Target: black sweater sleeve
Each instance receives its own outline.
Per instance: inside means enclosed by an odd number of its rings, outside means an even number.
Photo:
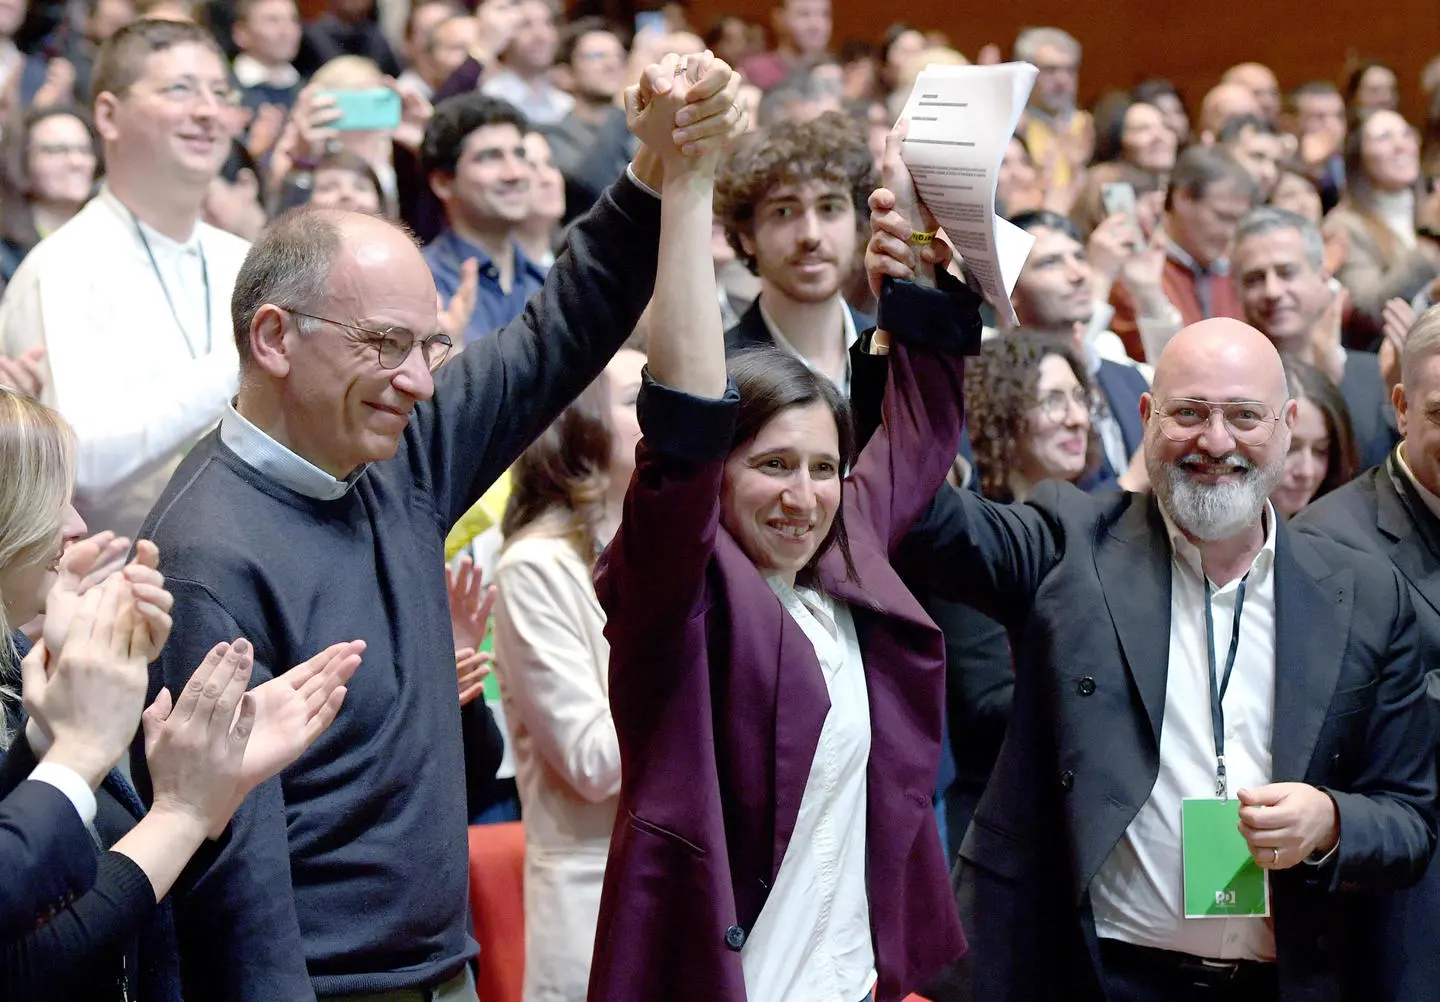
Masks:
[[[95,885],[35,930],[0,947],[0,997],[15,1002],[48,1000],[64,996],[79,982],[93,980],[97,961],[107,961],[120,952],[124,944],[139,934],[157,906],[149,879],[136,863],[120,853],[108,852],[100,855]]]

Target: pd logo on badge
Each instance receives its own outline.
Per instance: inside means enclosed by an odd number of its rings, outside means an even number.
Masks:
[[[1253,916],[1267,917],[1270,913],[1268,873],[1256,864],[1239,829],[1239,801],[1206,798],[1182,800],[1182,840],[1185,918]]]

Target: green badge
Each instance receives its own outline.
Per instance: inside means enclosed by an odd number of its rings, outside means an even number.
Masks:
[[[1182,800],[1182,844],[1185,918],[1253,916],[1266,917],[1270,915],[1268,873],[1257,865],[1238,827],[1240,801],[1206,798]]]

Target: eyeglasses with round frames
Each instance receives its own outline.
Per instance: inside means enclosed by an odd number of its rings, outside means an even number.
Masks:
[[[1162,434],[1173,442],[1186,442],[1195,438],[1212,426],[1215,412],[1220,412],[1226,430],[1239,445],[1261,446],[1270,440],[1281,418],[1267,405],[1257,401],[1239,401],[1219,402],[1190,398],[1173,398],[1157,405],[1157,414]]]
[[[446,334],[438,333],[419,340],[407,330],[393,330],[378,331],[349,324],[284,307],[279,308],[292,315],[328,324],[367,336],[350,338],[355,342],[375,349],[380,367],[386,370],[394,370],[402,366],[418,342],[422,357],[430,371],[434,372],[444,364],[453,345],[451,338]]]
[[[1076,386],[1069,392],[1057,389],[1051,391],[1039,399],[1038,406],[1045,419],[1055,423],[1062,422],[1067,416],[1069,405],[1072,401],[1080,407],[1082,411],[1088,414],[1091,408],[1091,394],[1085,386]]]

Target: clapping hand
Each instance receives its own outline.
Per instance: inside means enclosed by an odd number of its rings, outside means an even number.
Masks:
[[[120,572],[130,584],[140,629],[135,654],[144,657],[146,663],[155,660],[170,633],[173,598],[164,587],[164,580],[158,571],[158,550],[153,542],[142,539],[136,546],[136,556],[128,565],[123,562],[131,541],[108,530],[70,545],[60,557],[57,579],[47,596],[43,626],[43,639],[52,651],[59,650],[65,641],[73,616],[82,596]]]
[[[1400,298],[1392,298],[1382,307],[1383,339],[1378,353],[1381,371],[1387,390],[1392,391],[1401,378],[1401,360],[1406,339],[1416,320],[1416,315],[1410,303]]]
[[[301,664],[258,686],[251,693],[255,703],[254,729],[244,756],[241,779],[245,792],[277,774],[294,762],[333,722],[346,696],[346,685],[360,664],[366,645],[361,639],[332,645]],[[249,642],[240,638],[233,646],[249,650]]]
[[[0,386],[10,388],[24,396],[36,399],[40,397],[46,386],[44,363],[46,349],[42,346],[36,345],[27,349],[14,359],[0,355]]]
[[[489,652],[467,648],[456,649],[456,668],[459,691],[459,703],[463,708],[483,693],[485,680],[491,674],[493,666],[493,655]]]
[[[447,587],[455,649],[457,678],[461,707],[472,701],[483,691],[483,682],[491,672],[493,657],[480,649],[489,630],[489,620],[498,594],[496,587],[484,585],[481,572],[470,556],[463,556],[456,567],[447,567]]]

